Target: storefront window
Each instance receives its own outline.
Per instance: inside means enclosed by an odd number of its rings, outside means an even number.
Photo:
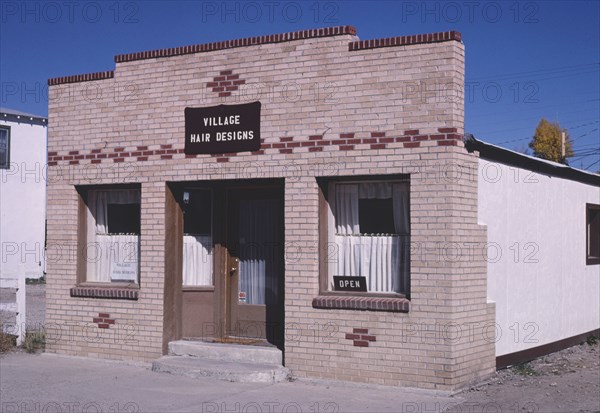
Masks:
[[[89,212],[88,217],[88,242],[85,249],[87,266],[87,274],[86,281],[91,282],[103,283],[124,282],[137,284],[139,279],[139,246],[140,224],[140,189],[102,189],[100,190],[89,190],[87,195]]]
[[[335,291],[334,277],[364,277],[367,292],[378,293],[398,293],[409,294],[409,271],[410,265],[409,242],[410,225],[409,212],[409,186],[407,182],[397,181],[331,182],[328,188],[329,217],[328,222],[328,234],[330,249],[334,253],[329,256],[328,275],[328,290]]]
[[[194,189],[184,191],[184,224],[183,247],[183,286],[213,286],[213,250],[212,227],[212,194],[210,190],[206,189]]]

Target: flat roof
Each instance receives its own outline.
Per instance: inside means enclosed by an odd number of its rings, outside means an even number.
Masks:
[[[0,107],[0,120],[17,123],[25,123],[34,125],[47,126],[49,120],[45,117],[13,109],[8,108]]]
[[[466,149],[470,152],[478,151],[480,158],[525,169],[542,174],[563,178],[595,186],[600,187],[600,175],[551,161],[538,158],[494,145],[477,139],[471,134],[465,134],[464,140]]]

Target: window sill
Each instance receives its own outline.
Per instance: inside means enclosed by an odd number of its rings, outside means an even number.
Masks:
[[[139,296],[139,288],[107,287],[80,286],[71,288],[70,293],[71,297],[95,298],[108,299],[138,300]]]
[[[367,310],[372,311],[399,312],[409,312],[410,301],[405,298],[374,297],[344,296],[331,296],[321,295],[313,299],[312,304],[312,308],[329,309]]]

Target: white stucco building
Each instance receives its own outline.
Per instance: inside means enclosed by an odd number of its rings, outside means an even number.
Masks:
[[[479,152],[478,207],[478,224],[487,226],[487,245],[488,301],[495,303],[496,317],[496,331],[489,334],[495,335],[497,364],[501,366],[570,345],[576,344],[592,332],[597,333],[600,322],[600,244],[600,175],[583,171],[560,164],[535,158],[482,142],[470,137],[467,141],[467,149]]]
[[[39,278],[43,276],[45,268],[44,257],[45,235],[46,201],[47,118],[0,107],[0,245],[1,249],[0,270],[0,278],[14,278],[24,271],[26,278]]]

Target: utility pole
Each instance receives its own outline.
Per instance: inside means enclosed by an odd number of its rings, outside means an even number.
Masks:
[[[566,135],[564,130],[562,131],[561,132],[561,159],[564,164],[565,161],[565,157],[566,153],[565,145]]]

